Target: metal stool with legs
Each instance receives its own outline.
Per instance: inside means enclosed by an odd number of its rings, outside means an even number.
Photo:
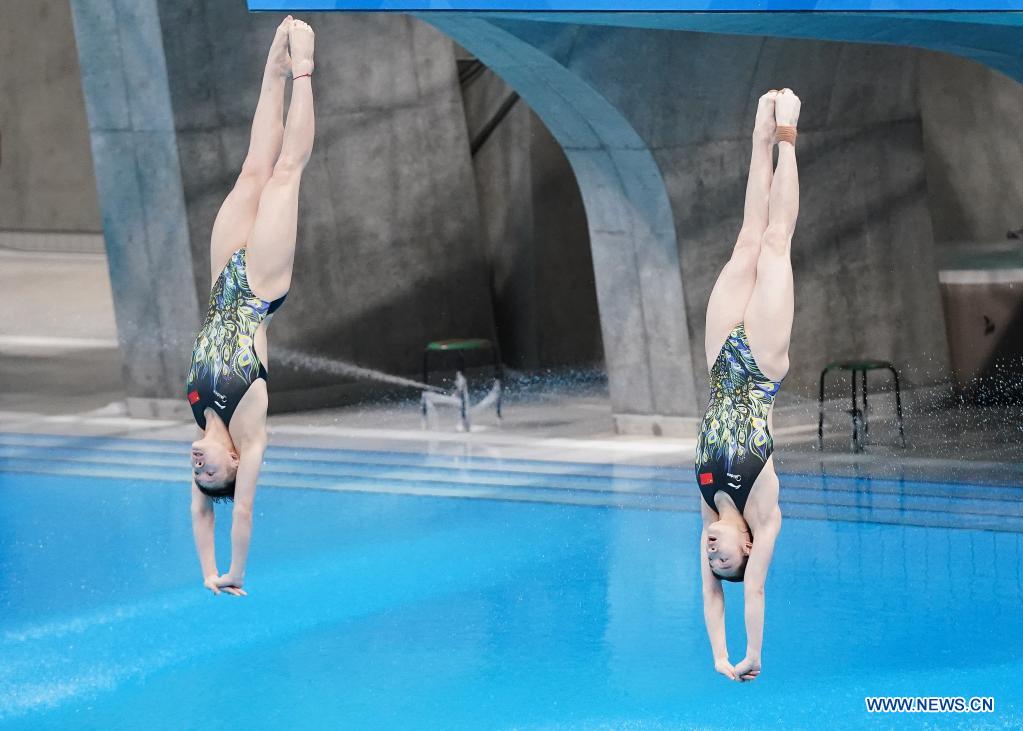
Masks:
[[[862,430],[864,442],[869,436],[868,404],[867,393],[867,372],[871,370],[888,370],[893,374],[895,391],[897,421],[902,447],[906,446],[901,400],[899,376],[891,362],[877,360],[858,360],[854,361],[838,361],[827,364],[820,374],[818,439],[819,449],[823,450],[823,434],[825,379],[828,372],[834,370],[842,370],[851,372],[851,408],[849,412],[852,417],[852,444],[854,452],[863,452],[863,446],[859,435]],[[857,403],[857,373],[861,373],[862,391],[862,410]]]
[[[457,357],[456,388],[459,392],[460,421],[464,429],[469,430],[470,408],[474,411],[490,403],[494,404],[498,418],[502,418],[503,372],[498,345],[488,339],[474,338],[472,339],[449,339],[430,342],[425,348],[423,356],[423,384],[430,385],[431,354],[447,354],[454,353]],[[471,406],[468,397],[468,388],[465,378],[465,353],[471,351],[490,351],[493,365],[494,383],[491,395],[480,404]],[[422,401],[422,413],[425,420],[427,413],[427,398],[424,394]]]

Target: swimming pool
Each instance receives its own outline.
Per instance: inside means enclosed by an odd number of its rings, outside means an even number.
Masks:
[[[214,597],[203,591],[193,550],[181,444],[2,434],[0,446],[0,722],[6,728],[542,728],[817,727],[825,717],[833,727],[978,724],[1004,729],[1023,725],[1023,692],[1015,673],[1023,650],[1020,506],[1013,490],[905,482],[872,487],[860,480],[825,488],[815,477],[783,476],[786,515],[834,511],[846,520],[786,518],[770,579],[763,676],[752,684],[736,685],[714,674],[703,626],[695,538],[699,521],[690,470],[475,459],[409,454],[273,448],[258,501],[247,598]],[[868,716],[862,698],[877,695],[995,696],[996,712],[989,715]],[[733,660],[742,658],[741,586],[725,586]],[[948,509],[990,521],[1007,512],[1002,531],[941,528]],[[217,524],[222,569],[227,558],[227,520]],[[901,515],[919,525],[876,523]]]

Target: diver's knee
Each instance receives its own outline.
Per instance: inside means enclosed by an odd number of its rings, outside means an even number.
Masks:
[[[307,161],[309,157],[303,156],[298,156],[291,154],[282,154],[274,166],[272,177],[274,181],[281,182],[287,182],[295,180],[301,176]]]
[[[728,274],[734,276],[755,276],[760,250],[759,241],[756,246],[744,245],[737,245],[731,257],[726,265]]]
[[[248,186],[263,187],[273,174],[273,166],[254,158],[247,157],[243,164],[235,185],[238,186]]]
[[[777,225],[772,224],[765,230],[761,245],[761,250],[768,253],[776,255],[788,255],[791,244],[791,237],[787,226]]]

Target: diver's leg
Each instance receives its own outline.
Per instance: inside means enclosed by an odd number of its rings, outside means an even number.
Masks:
[[[311,153],[315,129],[311,76],[313,65],[314,33],[307,23],[293,19],[289,28],[294,81],[280,155],[260,196],[254,224],[248,240],[249,254],[248,260],[249,282],[256,294],[266,299],[276,298],[287,292],[290,285],[296,238],[299,189],[302,174]]]
[[[757,265],[756,282],[744,317],[747,335],[753,355],[763,373],[773,380],[779,380],[788,371],[788,353],[794,310],[793,278],[790,254],[792,237],[798,215],[799,199],[798,174],[794,142],[782,140],[778,144],[778,163],[774,173],[769,202],[769,221],[763,239]],[[776,117],[778,125],[795,127],[799,115],[800,101],[791,90],[784,89],[776,99]]]
[[[773,168],[772,152],[775,127],[774,100],[777,92],[771,90],[759,99],[753,136],[751,160],[745,199],[743,222],[731,257],[719,274],[708,301],[705,334],[705,348],[708,368],[713,364],[723,343],[734,326],[742,320],[755,283],[757,261],[764,232],[768,224],[769,204]]]
[[[262,189],[271,176],[283,140],[283,103],[286,78],[291,66],[288,50],[288,30],[292,19],[289,15],[278,27],[269,51],[258,101],[252,123],[248,150],[239,175],[232,190],[223,203],[214,222],[211,238],[211,276],[216,277],[233,252],[245,244],[254,222]]]

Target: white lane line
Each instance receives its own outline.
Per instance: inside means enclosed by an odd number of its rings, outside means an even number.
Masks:
[[[620,490],[600,490],[538,485],[498,485],[479,483],[462,484],[437,482],[436,486],[404,483],[399,479],[374,481],[347,480],[309,484],[301,478],[278,480],[270,476],[265,482],[265,488],[313,490],[342,493],[371,494],[534,503],[562,504],[584,506],[695,511],[698,503],[687,495],[670,492],[638,493]],[[73,477],[116,477],[115,473],[92,468],[66,469],[48,467],[25,470],[14,467],[11,473]],[[170,482],[167,478],[144,474],[133,474],[131,479],[162,483]]]
[[[659,437],[639,441],[634,437],[624,437],[620,439],[578,439],[563,437],[534,437],[490,432],[483,434],[391,429],[289,426],[271,427],[271,439],[274,434],[304,436],[325,436],[356,439],[365,438],[398,441],[453,442],[484,446],[488,444],[498,444],[504,446],[524,446],[557,449],[575,449],[585,451],[618,451],[640,453],[663,454],[675,453],[683,449],[694,449],[697,440]]]
[[[178,426],[188,426],[187,422],[183,420],[175,420],[121,416],[91,416],[79,414],[46,415],[41,413],[20,411],[0,411],[0,421],[17,421],[23,424],[33,423],[48,424],[68,424],[92,426],[121,427],[139,430],[144,429]],[[58,435],[45,435],[72,437],[97,435],[87,435],[62,433]]]
[[[109,349],[118,347],[117,339],[19,335],[0,335],[0,349],[6,350],[29,349],[79,350],[92,349]]]
[[[425,430],[368,428],[329,426],[274,425],[271,417],[269,430],[272,443],[273,435],[310,436],[355,439],[376,439],[386,441],[425,442],[442,442],[480,446],[495,445],[589,452],[619,452],[639,454],[671,454],[695,450],[696,438],[644,437],[626,436],[597,439],[562,437],[540,437],[487,431],[463,433]],[[36,422],[44,424],[74,424],[142,429],[189,425],[187,421],[119,416],[51,415],[17,411],[0,411],[0,420],[15,419],[21,422]]]
[[[592,454],[581,454],[582,460],[562,459],[564,455],[572,456],[572,452],[560,452],[558,460],[546,455],[538,455],[530,449],[519,450],[523,456],[511,456],[512,450],[503,450],[496,456],[485,454],[449,454],[414,451],[382,451],[393,458],[382,457],[380,449],[369,450],[346,448],[328,450],[321,447],[302,447],[294,445],[272,445],[267,456],[269,470],[276,460],[324,462],[361,465],[384,465],[391,469],[425,468],[430,469],[485,469],[519,473],[534,472],[621,478],[649,479],[652,470],[662,479],[688,474],[689,469],[671,465],[650,465],[592,461]],[[186,442],[178,441],[96,437],[84,437],[88,442],[79,443],[79,438],[71,436],[41,435],[0,431],[0,452],[15,457],[19,454],[32,455],[52,449],[82,450],[99,454],[106,452],[124,452],[144,455],[149,458],[179,457]],[[592,468],[611,468],[607,474],[586,471]],[[524,459],[529,465],[517,464]],[[62,461],[82,461],[70,458]]]

